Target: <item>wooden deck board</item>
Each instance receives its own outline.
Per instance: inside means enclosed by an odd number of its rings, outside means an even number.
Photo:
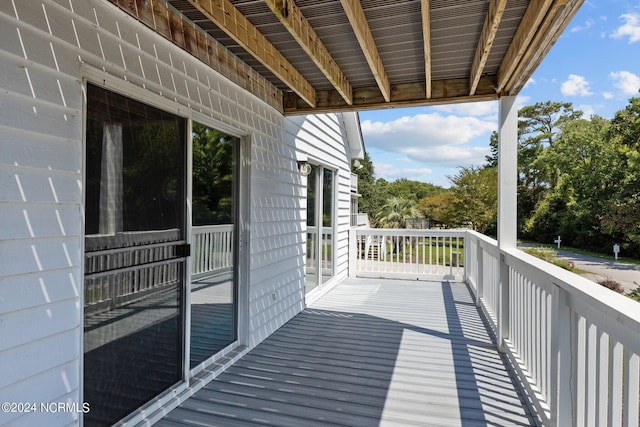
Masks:
[[[194,426],[256,426],[261,425],[284,426],[373,426],[377,425],[440,426],[535,425],[532,418],[474,304],[465,284],[374,279],[348,279],[288,323],[158,423],[159,427]]]

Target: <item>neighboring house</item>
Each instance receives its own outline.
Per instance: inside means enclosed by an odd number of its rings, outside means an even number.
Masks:
[[[352,159],[364,154],[357,113],[333,113],[289,118],[105,1],[65,2],[4,2],[1,7],[0,185],[0,402],[70,404],[63,409],[0,412],[0,425],[73,425],[85,411],[85,425],[116,422],[153,400],[158,405],[186,389],[191,378],[254,347],[305,307],[305,266],[310,299],[346,276]],[[225,194],[213,201],[199,187],[212,170],[228,175],[212,189]],[[322,239],[304,244],[318,220],[323,222]],[[216,227],[227,230],[224,245],[213,244]],[[313,165],[307,178],[299,172],[298,159]],[[215,257],[227,257],[220,267],[208,263]],[[222,163],[201,167],[213,158]],[[225,153],[222,161],[215,153]]]

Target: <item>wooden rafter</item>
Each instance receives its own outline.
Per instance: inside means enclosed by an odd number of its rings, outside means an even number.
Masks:
[[[256,71],[241,61],[224,47],[199,28],[188,22],[162,1],[138,1],[132,2],[120,0],[108,0],[113,4],[176,45],[200,60],[211,68],[258,97],[279,111],[283,110],[283,92],[270,83]]]
[[[347,104],[351,105],[353,102],[352,88],[346,77],[316,33],[293,0],[265,0],[265,2],[311,59],[340,94]]]
[[[254,26],[228,0],[188,0],[194,6],[255,58],[259,61],[301,98],[312,107],[316,105],[316,93],[314,88]]]
[[[561,33],[561,29],[566,27],[578,10],[583,1],[571,2],[567,0],[555,0],[549,9],[539,29],[530,45],[527,53],[517,68],[515,73],[509,80],[505,87],[505,91],[509,93],[516,93],[525,85],[535,69],[549,51]]]
[[[468,79],[464,78],[460,79],[438,80],[431,82],[432,88],[432,95],[430,99],[425,99],[425,83],[410,83],[391,85],[391,101],[386,103],[377,86],[361,88],[354,88],[354,103],[348,106],[336,91],[317,91],[317,104],[315,108],[310,108],[293,93],[285,94],[284,107],[285,115],[293,115],[345,111],[356,111],[380,109],[396,107],[434,105],[447,103],[466,102],[482,100],[493,100],[499,98],[494,89],[496,84],[495,76],[481,76],[476,93],[470,97],[468,93]]]
[[[507,4],[507,0],[491,0],[489,6],[487,14],[477,47],[472,65],[469,81],[469,96],[474,94],[488,58],[502,18],[505,9]]]
[[[432,88],[431,57],[431,28],[430,21],[431,23],[430,10],[430,0],[421,0],[421,7],[424,51],[425,71],[425,97],[429,100],[432,96]]]
[[[527,8],[516,33],[498,70],[497,87],[497,92],[502,92],[507,84],[514,74],[523,57],[529,48],[532,40],[538,30],[540,25],[554,0],[532,0]]]
[[[384,98],[388,103],[390,100],[390,83],[379,54],[365,15],[361,5],[360,0],[341,0],[343,8],[351,25],[369,66]]]

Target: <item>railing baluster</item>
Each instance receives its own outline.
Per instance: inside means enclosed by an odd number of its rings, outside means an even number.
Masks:
[[[588,373],[586,364],[587,342],[586,319],[582,316],[578,317],[577,334],[577,343],[575,355],[575,361],[577,368],[577,383],[575,392],[576,394],[576,421],[577,425],[582,426],[586,425],[585,415],[586,417],[586,383]]]
[[[609,421],[607,425],[612,426],[622,426],[623,394],[623,378],[624,360],[623,362],[624,350],[623,345],[616,340],[611,339],[610,348],[610,362],[609,379],[610,383],[609,388],[610,389],[608,406],[609,408]]]
[[[597,361],[598,351],[597,345],[598,343],[597,335],[598,331],[596,325],[590,322],[586,322],[586,339],[587,343],[586,347],[587,351],[587,359],[586,364],[587,370],[585,374],[586,386],[586,426],[596,426],[596,408],[597,402],[596,397],[597,375],[598,359]]]
[[[609,370],[610,358],[609,360],[610,343],[608,334],[601,331],[598,340],[598,347],[597,352],[598,356],[597,367],[597,380],[596,389],[598,390],[596,406],[596,415],[595,417],[597,425],[603,426],[607,425],[608,415],[608,395],[610,391],[609,388]]]
[[[640,393],[639,392],[640,368],[640,357],[627,349],[625,355],[624,384],[624,425],[628,427],[638,427]]]

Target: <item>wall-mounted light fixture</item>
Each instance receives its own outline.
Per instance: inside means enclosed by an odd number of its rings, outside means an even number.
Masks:
[[[306,161],[299,161],[297,162],[298,166],[298,169],[300,174],[304,176],[308,176],[311,173],[312,169],[311,165]]]

